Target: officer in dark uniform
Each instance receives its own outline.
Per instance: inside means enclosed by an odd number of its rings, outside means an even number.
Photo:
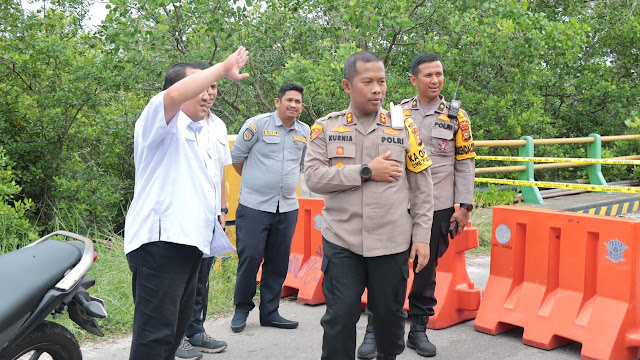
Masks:
[[[348,110],[332,113],[316,121],[311,129],[309,147],[305,162],[305,179],[309,190],[324,195],[325,204],[322,224],[323,246],[323,291],[327,305],[326,312],[321,321],[324,330],[322,359],[338,360],[355,358],[356,325],[361,313],[360,298],[367,286],[370,308],[377,320],[374,329],[379,350],[378,359],[393,359],[404,350],[404,322],[407,314],[403,309],[408,273],[408,260],[416,258],[417,272],[426,265],[429,257],[429,241],[433,207],[430,161],[415,123],[410,120],[390,118],[389,113],[381,108],[386,91],[385,68],[380,58],[372,53],[364,51],[352,55],[345,61],[343,87],[350,96],[350,105]],[[406,211],[410,203],[411,215]],[[411,236],[416,240],[411,246]]]
[[[442,63],[435,54],[422,54],[413,58],[411,81],[418,89],[418,93],[415,97],[404,100],[401,104],[405,115],[414,119],[424,140],[427,151],[433,162],[431,168],[434,192],[434,216],[431,231],[431,255],[428,265],[414,277],[412,289],[409,296],[409,302],[412,321],[407,343],[408,347],[416,350],[419,355],[428,357],[436,355],[436,347],[427,339],[426,328],[429,317],[433,316],[436,299],[434,295],[436,283],[436,267],[439,259],[447,249],[449,244],[448,229],[454,221],[458,224],[454,230],[458,235],[467,224],[473,204],[475,169],[475,151],[468,114],[462,109],[456,116],[449,116],[448,109],[449,105],[441,94],[444,78]],[[358,358],[371,359],[376,356],[376,343],[372,326],[368,326],[365,338],[358,350]],[[454,203],[460,203],[460,209],[454,212]],[[374,322],[370,315],[369,322]]]
[[[281,289],[287,273],[291,243],[297,220],[299,206],[296,191],[307,145],[309,126],[296,119],[303,109],[303,86],[293,83],[287,83],[281,87],[275,100],[277,111],[250,118],[242,127],[232,149],[232,163],[237,172],[242,175],[239,203],[236,215],[236,241],[239,260],[234,298],[235,312],[231,326],[235,333],[244,329],[249,311],[254,308],[253,297],[256,292],[256,276],[263,259],[260,298],[260,324],[264,326],[292,329],[298,326],[297,322],[284,319],[278,312]]]

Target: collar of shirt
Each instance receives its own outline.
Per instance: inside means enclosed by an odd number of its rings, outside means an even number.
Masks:
[[[299,127],[298,120],[299,119],[295,118],[291,126],[287,129],[276,111],[273,114],[275,126],[282,126],[287,132],[292,130],[294,129],[300,131],[302,130]]]
[[[414,101],[412,101],[412,105],[414,105],[413,104],[415,100],[415,106],[412,106],[412,107],[412,109],[418,110],[421,116],[434,115],[432,114],[439,113],[441,114],[445,113],[446,106],[446,102],[443,96],[444,95],[439,95],[439,102],[437,102],[437,106],[433,111],[429,112],[428,113],[424,111],[424,108],[420,102],[417,95],[414,99]]]
[[[196,142],[199,154],[207,170],[208,175],[215,184],[215,180],[216,174],[214,171],[215,170],[212,162],[212,158],[208,132],[209,127],[207,123],[206,119],[204,119],[196,122],[192,121],[188,126],[187,124],[187,129],[193,132]]]

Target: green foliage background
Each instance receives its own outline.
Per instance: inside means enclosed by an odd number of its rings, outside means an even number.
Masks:
[[[348,98],[340,86],[343,59],[355,50],[366,49],[378,53],[386,63],[389,87],[386,100],[397,103],[416,92],[407,79],[412,57],[418,53],[434,51],[443,59],[447,81],[443,93],[449,99],[459,76],[463,79],[458,95],[471,118],[476,139],[514,139],[526,134],[539,138],[638,133],[640,120],[640,17],[638,0],[598,1],[549,0],[402,1],[358,0],[337,1],[321,0],[228,1],[110,0],[108,14],[100,26],[83,26],[91,2],[80,0],[37,1],[39,11],[23,10],[20,1],[0,1],[0,144],[3,149],[0,153],[0,210],[3,251],[35,234],[62,228],[86,234],[120,234],[133,192],[134,172],[132,157],[134,124],[149,98],[160,90],[166,68],[178,61],[220,61],[241,43],[251,51],[250,79],[237,83],[222,81],[214,112],[227,122],[230,132],[236,132],[246,118],[272,110],[274,95],[281,84],[290,79],[304,84],[306,109],[301,117],[307,124],[327,113],[347,107]],[[584,146],[547,146],[536,149],[539,156],[584,156]],[[540,180],[584,177],[584,169],[537,172]],[[638,154],[639,144],[627,142],[607,146],[605,156]],[[632,168],[604,167],[609,181],[632,176]],[[480,154],[515,155],[515,149],[482,148]],[[478,167],[497,165],[478,161]]]

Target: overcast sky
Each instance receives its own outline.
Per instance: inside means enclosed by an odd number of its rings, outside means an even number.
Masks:
[[[92,26],[100,24],[105,17],[108,12],[108,10],[104,7],[110,2],[106,0],[98,1],[100,0],[92,0],[94,1],[89,1],[91,4],[90,12],[88,17],[84,23],[88,26]],[[21,0],[22,5],[24,9],[31,10],[36,10],[42,7],[44,1]]]

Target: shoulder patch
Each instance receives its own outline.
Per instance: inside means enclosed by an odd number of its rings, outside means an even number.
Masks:
[[[254,133],[257,132],[257,127],[255,125],[250,123],[248,126],[248,127],[252,129]]]
[[[250,141],[253,137],[255,134],[255,133],[251,128],[252,123],[251,125],[244,130],[242,137],[244,141]]]
[[[422,171],[432,165],[432,162],[427,153],[424,147],[424,143],[420,135],[417,127],[414,121],[410,118],[405,118],[405,126],[408,132],[409,142],[410,148],[406,155],[406,165],[408,170],[416,173]]]
[[[323,126],[319,124],[314,124],[310,129],[310,136],[309,134],[310,141],[312,141],[318,137],[323,131]]]
[[[455,152],[456,160],[462,160],[476,157],[475,148],[475,144],[474,144],[469,120],[461,109],[458,116],[458,130],[456,134],[456,145]]]

